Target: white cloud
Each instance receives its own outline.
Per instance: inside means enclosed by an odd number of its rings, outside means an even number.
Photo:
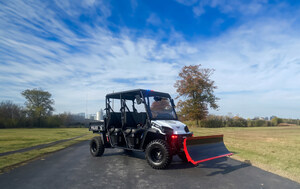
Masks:
[[[176,0],[177,2],[187,6],[192,6],[193,8],[193,12],[196,16],[200,16],[206,13],[205,9],[209,7],[211,8],[215,8],[219,9],[220,12],[229,14],[234,13],[238,13],[242,15],[254,15],[263,10],[263,6],[267,3],[267,0],[256,0],[248,2],[237,0],[223,1],[225,0]]]
[[[266,115],[264,116],[276,115],[284,117],[299,117],[300,111],[292,107],[299,106],[300,104],[296,99],[299,99],[299,88],[297,83],[300,81],[300,55],[297,50],[300,46],[300,39],[290,26],[292,25],[292,21],[273,19],[263,19],[258,22],[252,22],[230,31],[216,39],[212,39],[199,46],[201,56],[197,53],[191,56],[190,62],[202,64],[205,67],[216,68],[214,78],[218,87],[216,91],[221,99],[221,104],[220,113],[232,112],[247,117],[252,117],[258,115]]]
[[[161,20],[160,19],[156,14],[152,13],[151,13],[147,20],[147,23],[158,26],[159,25],[161,24]]]
[[[176,0],[177,2],[185,5],[188,6],[194,5],[198,0]]]
[[[165,59],[176,58],[181,54],[180,50],[164,44],[159,44],[156,40],[142,37],[134,41],[130,39],[127,35],[115,36],[108,31],[100,27],[92,28],[88,26],[84,26],[87,37],[83,38],[78,36],[58,19],[53,12],[49,10],[47,20],[51,20],[51,24],[45,24],[44,10],[24,4],[21,5],[28,10],[36,9],[28,15],[24,13],[20,10],[20,15],[11,17],[15,11],[10,11],[16,4],[11,4],[1,9],[5,18],[12,18],[15,22],[10,22],[2,20],[1,25],[6,27],[1,27],[1,40],[0,45],[3,50],[12,53],[8,56],[1,56],[0,72],[5,73],[6,77],[2,77],[1,84],[2,98],[8,97],[21,99],[20,92],[28,88],[40,87],[51,92],[55,98],[57,112],[70,111],[76,112],[85,111],[85,106],[86,96],[88,96],[88,100],[97,102],[100,104],[90,104],[92,111],[99,109],[100,105],[103,100],[106,93],[114,91],[136,88],[149,88],[174,93],[173,82],[176,76],[177,72],[174,68],[177,64],[164,62]],[[59,41],[50,41],[44,38],[37,36],[44,30],[57,37]],[[120,79],[131,79],[132,83],[118,83],[114,81]],[[30,28],[31,32],[24,32],[21,30],[25,28]],[[24,22],[24,19],[31,20],[30,22]],[[7,85],[19,86],[13,88]],[[72,48],[76,48],[75,52],[72,52]],[[22,22],[22,26],[18,25]]]
[[[292,20],[286,19],[261,19],[246,23],[237,28],[230,30],[218,37],[204,40],[185,41],[181,35],[175,31],[170,36],[171,43],[162,43],[159,38],[143,36],[136,38],[132,38],[131,31],[125,30],[119,36],[100,26],[93,27],[82,23],[81,28],[85,33],[84,37],[77,34],[61,21],[51,9],[45,9],[43,4],[36,1],[34,5],[20,1],[9,1],[8,5],[0,7],[1,18],[0,23],[0,80],[1,100],[14,100],[20,103],[24,102],[19,92],[28,88],[40,87],[52,93],[55,100],[57,112],[69,111],[76,112],[85,112],[87,99],[89,113],[95,112],[103,106],[105,94],[110,92],[138,88],[148,88],[168,92],[175,94],[174,84],[179,70],[184,65],[197,64],[216,69],[213,78],[218,86],[217,95],[221,97],[219,114],[238,113],[245,117],[278,115],[284,117],[298,117],[300,111],[296,108],[300,106],[298,83],[300,79],[300,56],[298,50],[300,46],[300,38],[292,27]],[[44,37],[54,36],[57,40],[49,40]],[[111,15],[110,10],[103,17]],[[128,79],[129,83],[123,82]],[[216,2],[212,6],[217,6]],[[66,4],[61,6],[71,6]]]

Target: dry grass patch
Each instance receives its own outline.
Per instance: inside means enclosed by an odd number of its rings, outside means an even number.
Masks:
[[[241,161],[250,160],[251,163],[256,166],[266,170],[291,179],[300,183],[300,127],[293,126],[291,127],[284,126],[286,127],[264,127],[242,128],[200,128],[192,127],[191,129],[194,133],[195,136],[199,136],[220,134],[224,134],[224,141],[229,150],[236,154],[232,157]]]

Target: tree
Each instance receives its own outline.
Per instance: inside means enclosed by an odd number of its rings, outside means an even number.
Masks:
[[[177,80],[174,86],[177,90],[178,94],[177,99],[180,98],[180,99],[177,105],[179,109],[182,116],[187,119],[197,120],[197,125],[199,125],[199,121],[207,117],[208,113],[208,106],[213,109],[219,108],[216,102],[218,99],[214,94],[214,89],[218,88],[214,84],[214,82],[210,78],[214,71],[213,69],[207,69],[201,68],[200,69],[201,65],[192,65],[188,66],[184,66],[179,74],[180,80]]]
[[[15,104],[11,101],[2,101],[0,104],[0,117],[12,119],[20,119],[18,118],[22,117],[22,108],[18,105]]]
[[[22,119],[25,117],[24,112],[21,106],[18,105],[13,103],[12,101],[2,101],[0,104],[0,128],[17,127],[19,127],[22,122]]]
[[[33,120],[38,120],[38,125],[41,126],[41,119],[43,118],[51,115],[54,109],[52,106],[54,104],[54,100],[52,99],[51,98],[52,95],[48,92],[41,89],[33,89],[31,90],[27,89],[21,93],[25,98],[27,100],[25,103],[27,109],[27,113],[29,117],[33,118]]]
[[[166,109],[170,109],[171,107],[169,101],[168,103],[168,99],[164,98],[163,98],[159,101],[154,101],[151,105],[150,109],[156,111],[161,111]]]
[[[283,120],[282,119],[275,116],[272,120],[271,118],[271,121],[272,125],[276,126],[280,124],[281,123],[283,123]]]

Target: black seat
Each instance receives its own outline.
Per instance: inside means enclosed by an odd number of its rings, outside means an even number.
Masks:
[[[141,124],[139,125],[144,126],[146,123],[147,118],[147,114],[143,112],[139,112],[141,113],[135,113],[134,117],[136,124]]]
[[[121,128],[117,128],[113,127],[108,130],[110,134],[113,133],[119,133],[121,130]]]
[[[126,112],[125,117],[126,122],[125,124],[125,128],[136,128],[137,124],[134,118],[134,114],[136,113],[130,112]]]
[[[145,130],[146,129],[140,128],[128,128],[123,131],[126,136],[129,137],[127,136],[132,137],[136,137],[142,134]]]
[[[141,134],[146,130],[142,128],[145,125],[147,117],[147,114],[145,113],[130,112],[126,112],[125,117],[126,115],[126,121],[124,129],[123,128],[123,133],[124,133],[126,137],[135,138],[140,138],[138,137],[142,135]]]
[[[112,112],[110,116],[109,123],[108,122],[109,127],[108,130],[110,134],[115,133],[119,133],[121,130],[122,125],[121,122],[121,113],[117,112]]]
[[[123,131],[126,136],[128,143],[128,147],[131,148],[139,148],[141,139],[142,133],[144,133],[145,129],[139,128],[138,129],[134,128],[128,128]]]
[[[125,127],[126,128],[138,128],[138,124],[140,126],[144,126],[146,122],[147,116],[147,114],[142,112],[143,113],[130,112],[126,112],[125,117],[126,115],[125,120],[126,120]]]

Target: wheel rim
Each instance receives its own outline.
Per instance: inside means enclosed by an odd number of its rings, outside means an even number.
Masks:
[[[155,148],[151,150],[150,155],[152,161],[156,163],[161,162],[163,158],[163,154],[162,150],[158,148]]]
[[[95,153],[97,149],[97,145],[94,141],[91,146],[91,149],[93,153]]]

